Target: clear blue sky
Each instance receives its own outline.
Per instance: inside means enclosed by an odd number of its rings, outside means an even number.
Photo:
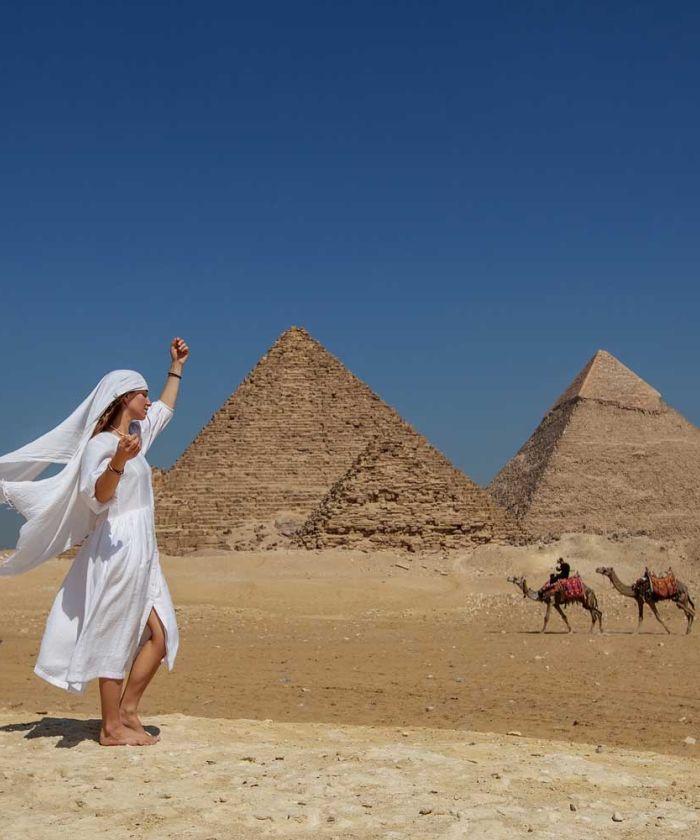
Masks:
[[[109,368],[142,369],[156,393],[167,364],[167,342],[178,333],[193,347],[177,418],[153,452],[153,462],[168,467],[279,334],[291,324],[303,325],[472,477],[485,484],[522,444],[555,398],[598,347],[607,349],[645,378],[688,418],[700,425],[698,374],[700,148],[698,6],[690,3],[424,2],[201,2],[6,3],[1,13],[0,270],[2,321],[0,452],[9,451],[57,423]],[[9,512],[0,517],[0,543],[10,543],[16,523]]]

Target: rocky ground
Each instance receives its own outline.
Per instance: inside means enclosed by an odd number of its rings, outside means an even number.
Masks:
[[[471,554],[415,556],[337,552],[264,552],[164,558],[163,565],[177,607],[182,639],[174,672],[159,672],[143,704],[144,719],[161,730],[162,742],[154,748],[105,751],[92,740],[98,701],[96,684],[83,698],[62,693],[31,674],[47,611],[68,564],[57,560],[23,577],[3,580],[0,589],[0,712],[5,774],[0,797],[15,836],[45,837],[46,816],[80,836],[95,836],[117,822],[126,836],[181,837],[275,836],[382,837],[510,837],[522,835],[576,837],[698,836],[700,809],[700,625],[687,637],[682,613],[669,604],[660,608],[673,633],[669,636],[649,614],[639,635],[635,635],[636,606],[616,593],[594,570],[597,565],[615,565],[622,579],[631,581],[648,564],[659,570],[670,562],[700,599],[700,565],[692,552],[642,540],[621,542],[572,535],[559,543],[523,548],[488,547]],[[505,579],[508,574],[526,574],[535,587],[562,553],[596,590],[605,615],[605,635],[589,635],[590,620],[578,607],[568,610],[575,633],[569,636],[555,614],[548,634],[540,635],[543,606],[525,600]]]
[[[697,837],[700,830],[700,786],[689,777],[688,760],[640,751],[625,751],[528,738],[431,729],[359,727],[196,718],[173,714],[157,716],[162,742],[148,749],[101,749],[93,742],[99,723],[95,720],[13,713],[0,713],[4,769],[0,772],[5,840],[53,840],[68,830],[73,838],[122,837],[222,840],[265,837],[380,838],[578,838]]]

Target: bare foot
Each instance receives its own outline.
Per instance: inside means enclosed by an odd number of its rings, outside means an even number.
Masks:
[[[148,739],[148,743],[151,744],[157,743],[160,739],[159,737],[150,735],[144,728],[136,712],[134,711],[127,711],[120,707],[120,718],[122,725],[137,733],[142,737]]]
[[[123,725],[119,725],[108,729],[101,727],[99,738],[99,743],[103,746],[141,746],[150,745],[156,742],[145,732],[145,737],[138,733]]]

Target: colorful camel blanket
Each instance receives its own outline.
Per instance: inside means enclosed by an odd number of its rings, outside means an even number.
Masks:
[[[560,588],[567,600],[582,601],[585,599],[585,594],[583,581],[579,575],[574,575],[572,577],[559,581]]]
[[[651,573],[648,575],[654,597],[661,600],[672,598],[677,594],[678,590],[677,580],[673,572],[669,571],[664,577],[658,577]]]
[[[583,602],[585,599],[585,591],[583,581],[578,574],[568,578],[559,580],[545,588],[543,592],[545,596],[551,595],[560,591],[566,601],[579,601]]]

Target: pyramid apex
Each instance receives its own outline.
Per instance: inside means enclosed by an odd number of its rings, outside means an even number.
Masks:
[[[311,338],[310,333],[304,328],[296,325],[292,325],[281,333],[279,337],[278,336],[278,341],[283,339],[287,337],[293,337],[297,336]]]
[[[292,325],[279,334],[279,335],[269,350],[284,348],[288,346],[311,345],[318,347],[322,347],[318,341],[303,327]]]
[[[616,405],[621,408],[657,412],[663,410],[664,406],[660,393],[606,350],[599,349],[593,356],[554,405],[552,411],[577,399]]]
[[[611,362],[621,366],[625,367],[614,354],[603,348],[598,348],[590,361],[591,364],[598,362],[600,363]]]

